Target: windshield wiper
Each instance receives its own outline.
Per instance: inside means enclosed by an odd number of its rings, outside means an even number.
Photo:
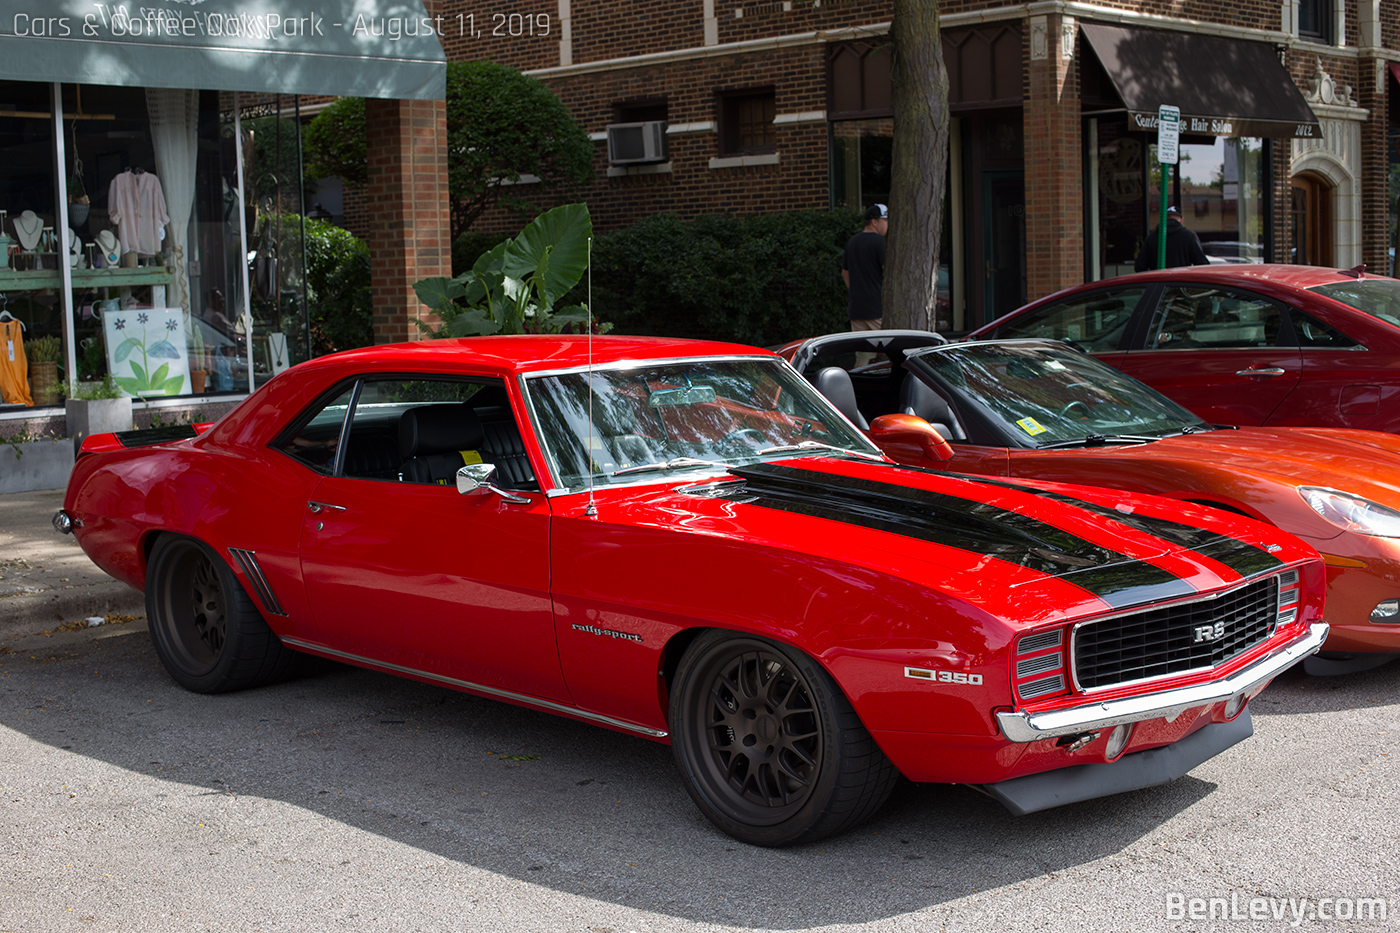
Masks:
[[[824,443],[807,440],[795,444],[781,445],[762,449],[757,452],[759,456],[781,453],[787,453],[813,451],[826,451],[847,454],[870,460],[884,462],[885,458],[881,456]]]
[[[688,457],[676,457],[664,462],[645,464],[616,470],[609,475],[613,477],[651,472],[668,472],[674,470],[692,469],[711,466],[723,468],[727,465],[720,462]]]
[[[1191,424],[1183,427],[1180,432],[1182,434],[1190,434],[1211,432],[1217,429],[1212,426],[1207,424]]]
[[[1141,444],[1160,440],[1161,436],[1154,436],[1123,434],[1092,434],[1082,438],[1050,444],[1039,445],[1037,449],[1047,450],[1074,447],[1088,447],[1103,446],[1111,444]]]

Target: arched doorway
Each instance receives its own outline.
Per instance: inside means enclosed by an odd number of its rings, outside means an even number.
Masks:
[[[1333,186],[1322,176],[1310,171],[1294,175],[1290,180],[1292,199],[1292,221],[1293,263],[1305,265],[1335,265],[1335,254],[1333,236]]]

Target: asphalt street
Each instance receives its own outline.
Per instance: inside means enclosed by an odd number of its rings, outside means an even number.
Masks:
[[[1290,671],[1253,704],[1256,735],[1170,785],[1018,818],[970,788],[902,784],[875,820],[843,836],[791,851],[759,850],[732,841],[703,821],[681,786],[665,745],[365,670],[323,663],[292,680],[256,691],[209,697],[186,693],[165,676],[141,621],[105,621],[97,627],[5,623],[0,640],[0,933],[55,931],[562,931],[588,933],[831,930],[870,931],[1393,930],[1400,910],[1400,749],[1400,663],[1348,677],[1320,679]],[[1385,919],[1355,916],[1357,898],[1387,898]],[[1190,920],[1192,907],[1217,910],[1217,919]],[[0,496],[0,529],[10,529],[6,499]],[[1252,903],[1270,919],[1249,919]]]

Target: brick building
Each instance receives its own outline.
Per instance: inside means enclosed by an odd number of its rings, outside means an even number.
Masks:
[[[1400,0],[1153,0],[1001,4],[979,0],[947,0],[942,5],[943,46],[951,80],[952,146],[943,256],[950,311],[941,327],[962,331],[1058,288],[1127,271],[1158,216],[1154,118],[1158,104],[1175,104],[1183,110],[1182,162],[1170,178],[1170,198],[1219,259],[1258,259],[1391,269],[1395,201],[1390,192],[1392,106],[1400,58]],[[488,59],[513,65],[548,82],[597,143],[597,179],[587,198],[599,229],[616,229],[655,212],[696,214],[854,207],[887,199],[891,122],[888,31],[892,4],[875,0],[687,0],[665,4],[592,0],[539,0],[502,4],[445,0],[436,5],[442,42],[450,59]]]

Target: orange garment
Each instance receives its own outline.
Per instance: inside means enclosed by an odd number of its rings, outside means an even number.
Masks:
[[[0,322],[0,397],[6,404],[21,404],[32,406],[33,402],[29,392],[27,368],[27,358],[23,347],[22,324],[16,320]]]

